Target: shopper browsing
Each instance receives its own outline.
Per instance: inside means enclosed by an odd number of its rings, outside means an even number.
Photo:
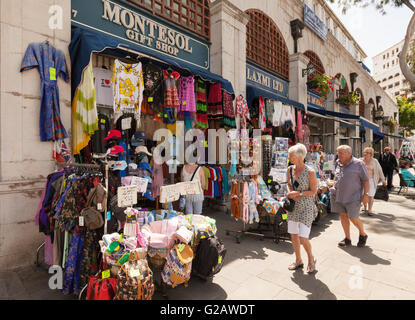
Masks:
[[[364,205],[364,211],[370,216],[374,215],[372,211],[374,201],[374,197],[376,193],[377,185],[381,180],[384,186],[387,186],[386,180],[381,167],[378,161],[374,157],[374,148],[365,148],[363,153],[364,157],[361,159],[364,163],[366,167],[369,177],[370,188],[369,193],[369,200],[368,205]]]
[[[304,267],[301,255],[301,243],[308,254],[308,265],[307,272],[311,273],[315,271],[316,260],[313,255],[311,245],[309,239],[312,224],[317,214],[317,209],[314,200],[317,190],[317,178],[314,170],[305,165],[304,160],[307,154],[307,150],[305,146],[301,144],[297,144],[289,149],[289,160],[292,165],[288,169],[287,178],[288,198],[295,201],[294,211],[288,213],[288,232],[291,236],[292,243],[296,258],[296,262],[289,266],[289,270],[296,270]]]
[[[366,206],[369,200],[369,193],[370,187],[369,176],[364,162],[352,156],[352,150],[350,146],[344,145],[337,148],[338,159],[335,171],[335,178],[334,182],[335,200],[333,204],[333,212],[339,213],[342,226],[346,237],[338,245],[342,247],[351,245],[350,226],[350,221],[359,229],[359,238],[358,247],[365,247],[368,236],[365,232],[363,224],[359,217],[361,202]]]

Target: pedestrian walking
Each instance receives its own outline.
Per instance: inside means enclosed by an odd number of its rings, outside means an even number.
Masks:
[[[381,165],[384,174],[387,179],[387,187],[390,191],[393,187],[393,180],[394,170],[398,171],[397,166],[398,168],[398,165],[397,160],[395,156],[391,151],[390,147],[384,147],[384,152],[380,157],[379,161]]]
[[[368,237],[364,230],[363,223],[359,217],[361,202],[365,205],[368,203],[370,186],[369,177],[364,162],[352,156],[352,150],[350,146],[344,145],[337,148],[338,159],[335,170],[334,191],[335,202],[333,204],[333,212],[339,213],[341,222],[346,238],[337,244],[342,247],[351,245],[350,226],[350,221],[356,226],[359,231],[359,238],[358,247],[365,247]]]
[[[369,193],[369,200],[368,205],[364,205],[364,212],[371,216],[373,215],[372,208],[373,208],[374,198],[376,193],[378,182],[382,182],[385,187],[387,185],[386,180],[381,167],[378,161],[374,157],[374,148],[365,148],[363,153],[364,157],[360,159],[364,162],[368,173],[370,186]]]
[[[307,154],[307,150],[305,146],[301,144],[297,144],[289,149],[289,160],[292,165],[288,168],[287,177],[288,198],[295,201],[294,211],[288,213],[287,219],[288,221],[288,232],[291,236],[292,244],[296,257],[296,261],[289,266],[289,270],[295,270],[303,268],[304,266],[301,256],[301,244],[307,252],[308,258],[308,264],[307,273],[314,273],[316,266],[316,260],[312,253],[312,248],[309,239],[312,224],[317,214],[317,208],[314,201],[318,186],[316,172],[311,168],[305,165],[304,160]]]

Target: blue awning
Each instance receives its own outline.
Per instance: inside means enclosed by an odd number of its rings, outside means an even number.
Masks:
[[[397,136],[389,134],[385,134],[384,132],[384,135],[390,137],[398,139],[405,140],[405,138],[401,136]]]
[[[370,122],[364,118],[362,117],[360,117],[360,122],[362,126],[369,129],[373,131],[378,131],[378,133],[380,129],[379,126]]]
[[[247,97],[247,101],[249,105],[250,105],[255,98],[258,97],[268,98],[268,99],[280,101],[285,104],[289,105],[301,110],[305,111],[305,109],[304,105],[300,103],[278,95],[269,91],[253,86],[249,85],[248,84],[246,93]]]
[[[199,76],[204,80],[213,83],[220,82],[223,90],[234,95],[234,91],[231,82],[214,73],[192,65],[166,57],[161,57],[155,56],[153,52],[144,48],[135,47],[126,41],[119,40],[93,31],[77,27],[73,27],[72,32],[72,39],[69,47],[72,75],[71,79],[72,83],[72,99],[81,80],[83,71],[90,62],[91,56],[93,52],[98,52],[118,57],[124,57],[128,55],[122,48],[133,50],[144,54],[151,58],[139,58],[142,61],[151,60],[152,56],[160,61],[153,61],[153,63],[165,67],[170,66],[183,75],[191,74]]]

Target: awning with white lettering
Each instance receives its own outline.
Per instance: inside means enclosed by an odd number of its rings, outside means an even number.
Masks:
[[[231,94],[235,94],[231,82],[216,74],[185,62],[176,60],[163,56],[157,56],[152,51],[136,46],[132,45],[126,41],[109,36],[90,30],[77,27],[73,27],[72,32],[72,39],[69,47],[72,75],[71,79],[72,85],[72,99],[76,90],[81,81],[83,71],[90,62],[93,53],[97,53],[106,54],[121,58],[129,55],[133,57],[135,53],[143,63],[150,61],[161,66],[166,68],[170,66],[184,76],[194,75],[200,77],[204,80],[213,83],[220,82],[222,89]]]
[[[305,111],[305,109],[304,105],[300,103],[278,95],[270,91],[265,90],[248,84],[246,94],[247,98],[246,98],[249,105],[251,104],[256,97],[268,98],[268,99],[280,101],[285,104],[289,105],[301,110]]]

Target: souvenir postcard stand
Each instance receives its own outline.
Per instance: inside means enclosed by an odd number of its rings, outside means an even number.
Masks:
[[[243,229],[239,231],[231,230],[226,230],[226,235],[228,236],[234,234],[235,239],[238,244],[240,243],[242,237],[246,235],[258,237],[262,241],[265,239],[272,239],[276,240],[274,236],[269,236],[263,233],[265,230],[260,227],[264,225],[269,226],[269,223],[264,223],[260,220],[256,229],[252,228],[247,229],[247,224],[243,220]],[[240,161],[237,167],[238,169],[238,174],[234,175],[232,181],[245,182],[255,181],[258,176],[258,170],[257,172],[258,167],[249,167],[244,165],[245,161]],[[235,138],[232,143],[239,143],[241,148],[241,159],[248,154],[247,150],[249,147],[249,156],[251,156],[255,162],[255,153],[256,154],[253,150],[255,144],[260,144],[261,142],[251,138],[249,139],[242,139],[242,141],[235,142]],[[258,215],[262,207],[263,206],[257,204]],[[255,165],[254,161],[254,166],[259,166],[259,160]]]

